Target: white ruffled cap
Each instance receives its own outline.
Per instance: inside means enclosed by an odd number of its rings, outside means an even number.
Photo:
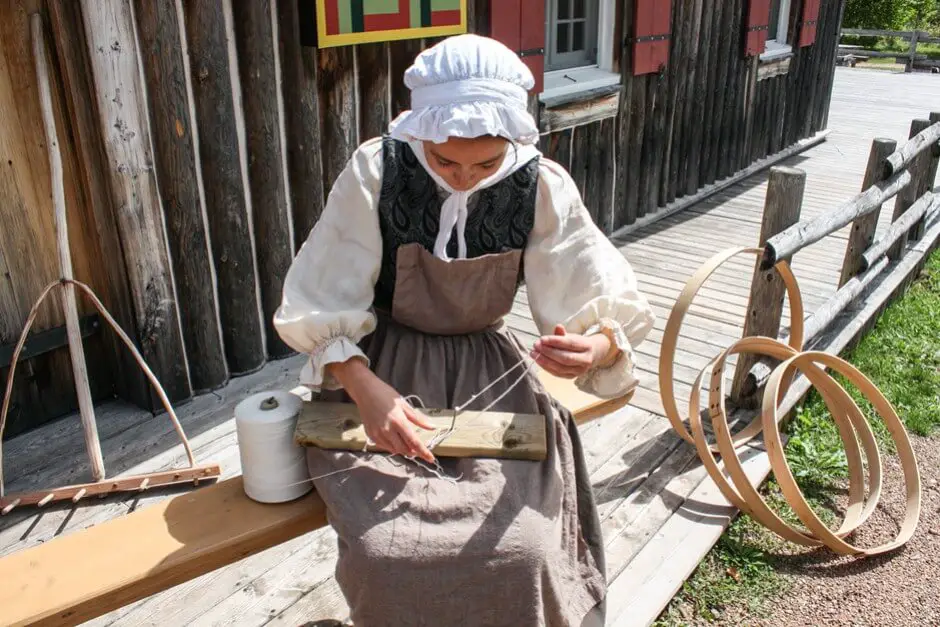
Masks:
[[[404,76],[405,85],[411,90],[412,107],[390,123],[389,132],[393,138],[408,142],[417,140],[444,143],[451,137],[473,138],[488,135],[500,136],[519,144],[535,144],[540,134],[534,118],[528,111],[528,91],[535,85],[532,73],[515,53],[499,41],[467,33],[449,38],[420,54]]]

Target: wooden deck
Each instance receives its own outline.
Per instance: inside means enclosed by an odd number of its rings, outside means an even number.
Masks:
[[[670,595],[719,534],[730,513],[710,487],[691,447],[680,442],[663,416],[656,378],[659,345],[670,308],[689,275],[716,250],[756,244],[766,188],[766,173],[747,180],[691,208],[617,240],[636,272],[659,317],[655,330],[639,350],[645,379],[632,406],[587,425],[581,431],[607,541],[609,579],[609,625],[646,625],[655,618]],[[332,576],[335,563],[335,535],[327,528],[269,550],[92,621],[90,625],[263,625],[298,625],[315,619],[346,617],[343,599]],[[928,75],[895,74],[838,68],[827,141],[785,163],[808,171],[803,218],[833,207],[859,191],[871,141],[877,135],[905,140],[912,117],[926,117],[940,100],[940,79]],[[675,362],[680,407],[699,369],[722,348],[739,336],[754,261],[743,257],[718,272],[707,285],[686,321]],[[295,356],[235,381],[218,393],[204,395],[179,410],[199,461],[220,463],[226,477],[240,472],[232,410],[250,392],[293,386],[303,359]],[[98,409],[98,423],[109,474],[152,471],[185,463],[171,425],[163,416],[155,418],[118,402]],[[82,480],[89,475],[78,418],[58,422],[9,442],[4,448],[4,466],[12,491]],[[18,510],[0,520],[0,556],[93,525],[164,497],[169,491],[152,491],[138,497],[112,498],[71,508],[64,505]],[[810,313],[834,293],[846,241],[844,232],[823,240],[798,255],[793,263]],[[523,292],[510,319],[511,326],[525,338],[535,339]]]

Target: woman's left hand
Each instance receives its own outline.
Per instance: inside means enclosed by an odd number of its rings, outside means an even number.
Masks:
[[[530,354],[538,364],[554,375],[563,378],[574,379],[588,372],[608,354],[611,348],[610,341],[603,333],[589,336],[567,333],[562,325],[556,325],[554,335],[544,336],[536,341],[533,350]]]

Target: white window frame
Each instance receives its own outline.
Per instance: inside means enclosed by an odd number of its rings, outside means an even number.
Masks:
[[[544,75],[544,88],[540,96],[542,101],[563,97],[570,97],[582,92],[587,92],[619,84],[621,79],[620,74],[613,71],[615,18],[616,14],[616,0],[587,0],[597,2],[597,49],[596,62],[588,65],[561,70],[546,71]],[[547,7],[547,28],[550,23],[550,7]]]
[[[777,33],[775,39],[768,39],[766,43],[766,49],[760,56],[760,61],[770,61],[784,58],[792,55],[792,47],[788,42],[789,28],[792,0],[781,0],[777,16],[771,16],[771,19],[777,19]]]

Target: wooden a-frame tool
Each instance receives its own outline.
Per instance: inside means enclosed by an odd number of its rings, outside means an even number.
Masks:
[[[68,236],[62,165],[54,119],[41,15],[33,13],[30,18],[33,52],[51,171],[56,234],[62,278],[49,284],[33,305],[13,354],[0,416],[0,514],[4,515],[21,505],[45,505],[54,501],[69,499],[75,502],[86,496],[138,491],[153,487],[191,482],[198,486],[199,481],[220,477],[221,471],[217,464],[197,466],[189,443],[171,404],[158,380],[129,338],[89,287],[73,278]],[[5,495],[2,465],[2,436],[10,403],[16,366],[30,329],[45,298],[57,287],[61,297],[66,320],[67,336],[81,418],[94,481],[90,483],[72,485],[12,495]],[[81,289],[130,350],[159,396],[182,441],[190,466],[173,470],[122,477],[106,480],[105,471],[93,408],[73,286]]]

